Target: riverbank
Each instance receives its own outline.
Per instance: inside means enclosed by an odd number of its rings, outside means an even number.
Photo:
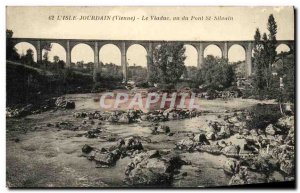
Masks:
[[[7,186],[12,187],[127,187],[131,184],[125,183],[126,173],[129,164],[139,155],[139,151],[147,152],[154,150],[159,151],[161,155],[157,163],[167,155],[173,153],[180,157],[185,163],[177,170],[172,173],[172,179],[168,187],[196,187],[227,186],[232,180],[232,174],[228,175],[224,170],[224,165],[233,159],[225,154],[215,154],[197,150],[200,142],[192,139],[192,152],[177,148],[178,144],[198,136],[203,132],[207,134],[209,129],[208,124],[216,122],[223,125],[225,116],[234,118],[238,114],[262,102],[251,99],[209,100],[202,100],[203,112],[197,117],[172,120],[157,123],[150,120],[140,120],[130,123],[113,123],[96,115],[97,103],[93,99],[93,94],[76,94],[65,96],[66,100],[75,101],[75,109],[66,110],[62,109],[51,110],[19,118],[7,118]],[[99,158],[92,158],[97,162],[91,161],[83,155],[82,148],[86,145],[102,151],[108,151],[117,144],[119,139],[124,139],[125,146],[132,137],[137,138],[142,145],[142,150],[130,152],[126,151],[127,155],[117,160],[113,166],[99,167]],[[242,147],[248,142],[237,133],[233,133],[229,136],[218,139],[208,139],[210,145],[223,144]],[[274,179],[278,181],[286,180],[284,175],[276,171]],[[75,116],[84,113],[94,116]],[[219,136],[221,131],[216,131],[214,135]],[[100,152],[102,157],[108,155],[104,152]],[[273,104],[272,100],[263,102]],[[169,127],[169,133],[165,128]],[[250,134],[241,134],[245,136]],[[135,175],[135,179],[139,177]]]

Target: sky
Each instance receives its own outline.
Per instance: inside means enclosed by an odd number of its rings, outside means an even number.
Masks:
[[[292,7],[7,7],[7,29],[11,29],[14,33],[14,37],[37,38],[55,38],[78,39],[102,39],[107,40],[111,39],[132,40],[196,40],[203,41],[208,40],[252,40],[256,28],[259,28],[262,33],[267,31],[267,20],[269,15],[273,14],[278,26],[277,40],[294,40],[294,12]],[[114,21],[86,20],[82,21],[78,20],[73,21],[67,20],[48,20],[52,16],[56,17],[69,16],[79,18],[83,16],[110,16],[135,17],[135,21]],[[127,62],[131,65],[135,64],[139,65],[146,66],[146,51],[139,45],[134,45],[127,50]],[[72,49],[72,62],[82,61],[87,62],[93,62],[93,52],[91,48],[84,44],[80,44]],[[105,45],[100,51],[100,60],[104,63],[113,62],[120,66],[120,51],[112,45]],[[229,61],[233,62],[245,59],[245,54],[243,49],[238,46],[234,46],[229,49]],[[187,44],[185,53],[187,57],[185,64],[189,66],[196,66],[197,62],[197,54],[195,49]],[[177,17],[181,18],[185,15],[189,20],[174,21],[150,20],[145,21],[141,19],[153,16],[162,17]],[[49,54],[50,61],[55,54],[65,61],[65,53],[63,48],[56,44],[53,44],[52,50]],[[209,54],[217,56],[221,56],[221,52],[217,46],[211,45],[205,49],[205,56]],[[230,20],[207,21],[202,19],[210,16],[233,18]],[[16,46],[19,53],[25,53],[30,46],[23,43]],[[288,49],[281,46],[281,50]],[[191,20],[192,17],[199,20]]]

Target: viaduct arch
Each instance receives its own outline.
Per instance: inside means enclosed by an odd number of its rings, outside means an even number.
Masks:
[[[245,59],[246,65],[245,67],[246,75],[249,76],[252,74],[252,57],[253,41],[188,41],[158,41],[136,40],[98,40],[76,39],[49,39],[27,38],[12,38],[13,45],[15,45],[21,42],[27,42],[31,44],[35,47],[37,54],[37,62],[42,62],[42,53],[43,47],[47,44],[52,43],[56,43],[61,45],[66,51],[66,66],[70,68],[71,62],[71,52],[74,47],[78,44],[82,43],[88,45],[93,49],[94,53],[94,77],[98,72],[102,72],[99,63],[99,52],[102,46],[108,44],[112,44],[116,46],[120,49],[121,53],[121,63],[124,81],[127,81],[127,60],[126,55],[128,48],[132,45],[137,44],[143,46],[147,52],[147,56],[152,57],[153,53],[153,49],[157,46],[165,42],[180,42],[186,45],[190,45],[196,48],[198,55],[197,67],[199,70],[203,66],[204,60],[204,51],[206,47],[210,45],[214,45],[218,46],[221,50],[222,54],[222,58],[228,59],[228,51],[230,47],[234,45],[238,45],[242,46],[245,50],[246,55]],[[277,40],[277,46],[281,44],[285,44],[289,47],[291,51],[294,51],[294,40]],[[150,60],[148,60],[147,65],[148,73],[151,68]]]

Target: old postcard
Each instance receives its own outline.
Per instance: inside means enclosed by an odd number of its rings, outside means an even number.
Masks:
[[[88,188],[187,188],[230,187],[295,187],[295,74],[294,7],[101,7],[57,7],[7,6],[6,11],[6,102],[6,182],[8,188]]]

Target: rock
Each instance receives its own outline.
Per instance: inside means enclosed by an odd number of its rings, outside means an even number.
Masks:
[[[246,177],[246,183],[249,184],[267,183],[267,178],[266,174],[262,173],[252,172],[253,171],[248,171]]]
[[[270,124],[266,127],[265,131],[267,135],[269,135],[274,136],[274,135],[279,133],[281,131],[272,124]]]
[[[137,137],[130,137],[130,138],[126,140],[125,145],[127,150],[143,150],[143,146],[139,138]]]
[[[174,108],[168,108],[170,109],[166,109],[163,113],[164,116],[170,115],[168,114],[175,110]]]
[[[272,171],[272,175],[271,173],[268,179],[269,184],[271,182],[280,182],[284,181],[284,177],[280,172],[276,171],[274,171],[273,173]]]
[[[245,129],[246,127],[246,122],[242,121],[244,122],[237,122],[233,124],[235,130],[237,128],[240,129]]]
[[[234,175],[231,179],[229,183],[229,185],[237,185],[250,184],[267,183],[267,176],[264,174],[251,171],[250,171],[245,167],[240,167],[239,173]]]
[[[184,150],[193,150],[193,149],[195,145],[193,140],[189,139],[183,139],[181,140],[177,143],[175,144],[177,149]]]
[[[169,126],[165,125],[160,125],[159,127],[158,125],[157,131],[162,133],[166,133],[166,134],[170,132],[170,130]]]
[[[204,131],[208,133],[213,133],[218,132],[218,130],[217,125],[211,122],[207,123],[209,124],[204,124],[204,126],[200,129],[203,131]]]
[[[58,97],[56,101],[55,102],[56,107],[64,109],[74,109],[75,107],[75,102],[66,100],[65,97]]]
[[[24,107],[12,109],[13,108],[6,108],[6,117],[11,118],[17,118],[25,116],[32,114],[32,112],[34,108],[35,107],[31,104],[29,104],[25,106]]]
[[[238,161],[234,159],[229,159],[224,163],[223,168],[223,169],[226,174],[233,175],[237,173],[238,173],[240,165],[239,161]]]
[[[223,138],[227,138],[231,136],[231,130],[229,126],[230,125],[223,125],[222,127],[221,125],[220,131],[216,134],[223,136]]]
[[[256,130],[254,129],[252,129],[249,131],[250,135],[254,136],[258,136],[258,134]]]
[[[128,115],[124,113],[124,114],[121,115],[118,121],[118,123],[129,124],[131,121]]]
[[[295,172],[295,165],[294,160],[283,160],[280,164],[280,170],[282,171],[288,175],[293,175]]]
[[[237,116],[234,116],[230,118],[229,117],[228,122],[233,124],[237,123],[241,122],[240,121]]]
[[[121,154],[121,151],[118,149],[116,149],[110,152],[101,153],[103,152],[97,152],[94,157],[95,162],[96,160],[97,167],[110,167],[114,165],[115,165],[116,161],[120,158]]]
[[[248,151],[257,152],[258,152],[260,147],[259,146],[255,140],[251,139],[246,139],[246,144],[244,144],[244,150]]]
[[[91,152],[94,148],[93,148],[90,146],[86,144],[82,147],[82,152],[87,154]]]
[[[244,135],[249,135],[250,133],[248,129],[245,129],[241,130],[240,134],[246,136]]]
[[[199,137],[198,141],[199,139],[199,144],[202,145],[209,145],[210,143],[206,137],[206,135],[205,134],[201,134],[200,133]]]
[[[98,137],[101,132],[101,129],[100,128],[97,128],[93,129],[87,132],[85,135],[87,138],[94,138]]]
[[[149,152],[150,151],[138,154],[137,154],[128,165],[125,171],[125,182],[128,184],[137,186],[154,185],[168,185],[171,183],[174,173],[174,171],[180,167],[182,163],[180,162],[180,158],[176,157],[163,159],[157,152],[153,151]]]
[[[207,132],[206,134],[206,138],[209,140],[215,140],[216,138],[216,136],[214,132]]]
[[[149,119],[149,115],[145,114],[144,115],[140,115],[142,116],[140,117],[142,121],[147,121]]]
[[[222,147],[218,145],[199,145],[201,146],[197,146],[197,150],[200,151],[210,153],[216,155],[220,155],[222,150]]]
[[[286,116],[281,118],[277,121],[276,126],[281,128],[287,130],[294,128],[295,124],[294,126],[295,121],[294,120],[294,116]]]
[[[88,115],[87,114],[86,112],[75,112],[73,115],[73,117],[78,118],[84,118]]]
[[[240,150],[240,146],[236,145],[229,145],[227,146],[222,149],[222,153],[227,156],[230,157],[238,157],[239,155]]]
[[[51,123],[47,123],[46,126],[49,127],[53,127],[55,125]]]
[[[110,122],[114,123],[118,121],[118,117],[115,115],[110,115],[107,120],[109,122]]]
[[[228,185],[230,186],[235,185],[240,185],[247,184],[246,180],[244,179],[239,175],[234,175],[230,180]]]

